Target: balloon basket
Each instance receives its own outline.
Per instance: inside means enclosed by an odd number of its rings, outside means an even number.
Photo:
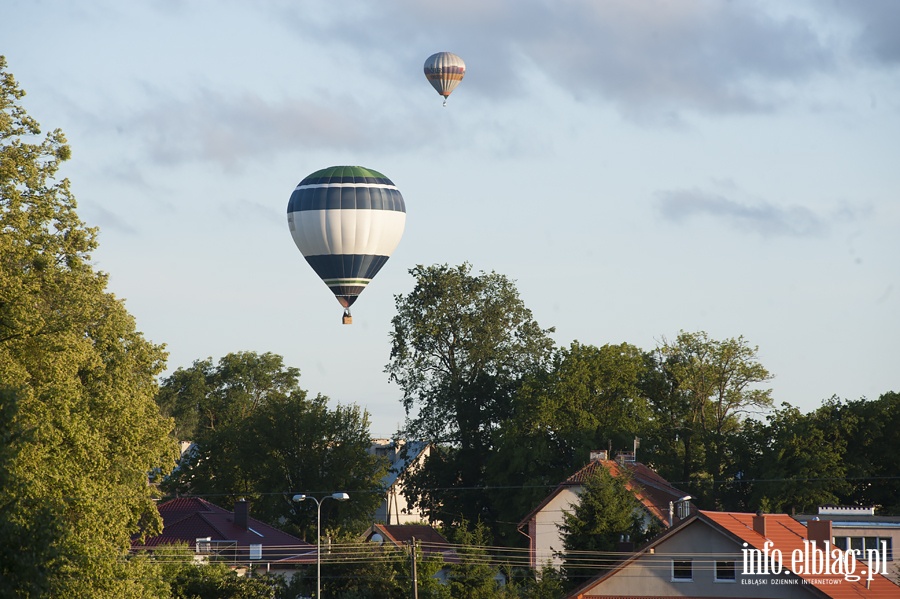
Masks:
[[[348,310],[343,314],[342,319],[342,324],[347,325],[352,324],[352,317]]]

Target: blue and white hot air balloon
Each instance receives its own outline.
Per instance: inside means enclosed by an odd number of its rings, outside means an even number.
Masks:
[[[343,324],[352,324],[349,308],[386,262],[400,241],[405,227],[406,215],[403,197],[392,181],[379,172],[359,166],[333,166],[312,173],[300,182],[291,195],[287,209],[288,225],[295,243],[309,264],[332,291],[344,310]]]

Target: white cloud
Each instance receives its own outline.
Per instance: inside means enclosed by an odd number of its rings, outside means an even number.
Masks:
[[[851,222],[868,213],[867,210],[843,205],[830,214],[821,214],[802,205],[779,205],[764,201],[739,201],[723,195],[694,188],[695,189],[668,190],[658,192],[657,210],[664,219],[674,223],[682,223],[690,220],[707,218],[738,231],[757,234],[764,237],[816,237],[826,235],[833,225]]]

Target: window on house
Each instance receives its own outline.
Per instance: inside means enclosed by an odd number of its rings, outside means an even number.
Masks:
[[[673,560],[672,565],[672,581],[692,581],[693,578],[692,573],[692,560]]]
[[[196,538],[195,543],[195,549],[196,553],[201,554],[207,554],[211,552],[211,537],[204,537],[202,538]]]
[[[715,581],[727,581],[732,582],[736,580],[736,561],[717,561],[715,567]]]
[[[249,544],[249,558],[252,560],[262,560],[262,544]]]
[[[893,561],[892,542],[892,537],[854,537],[840,536],[834,538],[833,545],[842,551],[849,549],[853,549],[861,552],[865,549],[876,549],[880,552],[886,544],[887,561]],[[860,553],[859,555],[864,555],[864,553]]]
[[[887,558],[888,562],[893,560],[892,549],[892,537],[864,537],[865,550],[877,550],[879,553],[886,548]]]

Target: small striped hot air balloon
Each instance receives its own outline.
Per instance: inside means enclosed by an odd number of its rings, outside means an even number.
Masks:
[[[343,324],[352,324],[349,308],[386,262],[398,244],[404,231],[406,216],[404,199],[392,181],[379,172],[359,166],[333,166],[312,173],[299,183],[289,199],[287,210],[288,225],[294,241],[308,263],[332,291],[344,310]]]
[[[424,67],[425,76],[438,93],[444,97],[443,105],[446,106],[448,97],[461,81],[465,75],[466,67],[464,61],[458,56],[449,52],[440,52],[430,56],[425,62]]]

